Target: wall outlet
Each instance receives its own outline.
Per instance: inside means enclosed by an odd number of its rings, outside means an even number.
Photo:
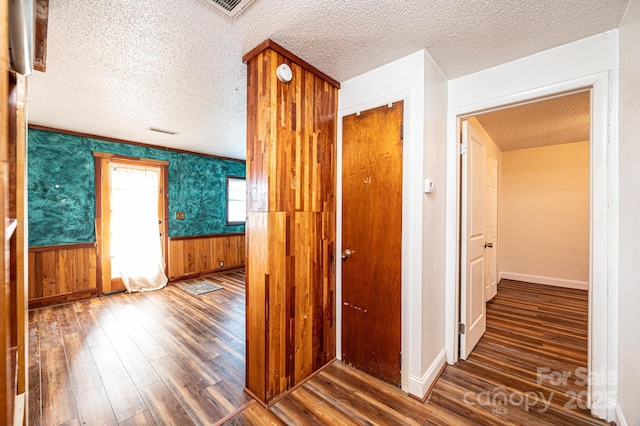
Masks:
[[[221,260],[219,263],[220,265],[220,267],[224,267],[224,261]]]
[[[185,213],[183,212],[176,212],[175,215],[176,220],[184,220],[185,218]]]

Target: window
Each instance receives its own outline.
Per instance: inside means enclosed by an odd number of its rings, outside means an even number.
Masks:
[[[227,177],[227,225],[235,225],[244,224],[246,220],[246,182],[245,178],[237,177]]]

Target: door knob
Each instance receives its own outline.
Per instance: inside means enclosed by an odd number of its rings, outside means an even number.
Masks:
[[[493,248],[493,243],[485,243],[484,246],[485,248],[489,247],[487,248]]]
[[[351,255],[354,253],[349,249],[345,249],[342,253],[341,255],[342,259],[345,259],[351,257]]]

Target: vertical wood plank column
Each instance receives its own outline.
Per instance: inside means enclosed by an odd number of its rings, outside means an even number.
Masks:
[[[268,39],[242,59],[248,67],[247,146],[247,175],[246,272],[247,282],[247,365],[246,390],[267,407],[335,358],[335,204],[337,107],[338,83]],[[276,68],[284,62],[292,68],[293,79],[285,84],[276,77]]]

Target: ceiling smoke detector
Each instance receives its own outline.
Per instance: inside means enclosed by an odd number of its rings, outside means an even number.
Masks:
[[[247,7],[255,0],[203,0],[208,4],[228,17],[233,18],[237,16]]]

